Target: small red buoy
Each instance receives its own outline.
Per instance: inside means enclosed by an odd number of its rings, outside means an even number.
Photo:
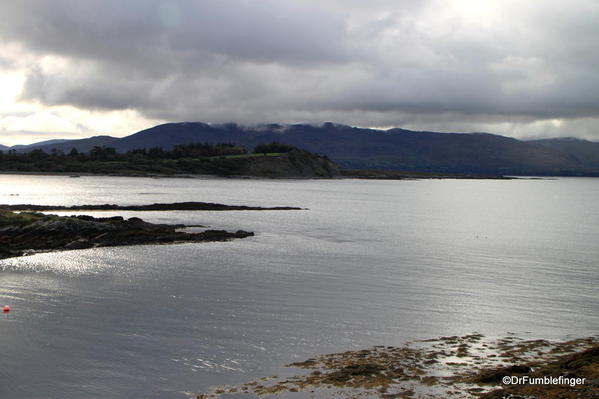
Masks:
[[[10,312],[11,308],[7,305],[6,304],[3,308],[3,312],[6,313]]]

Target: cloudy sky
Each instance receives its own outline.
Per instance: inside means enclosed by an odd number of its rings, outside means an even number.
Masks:
[[[123,136],[166,121],[238,122],[248,124],[267,122],[337,122],[366,127],[392,127],[460,132],[483,131],[516,137],[573,136],[599,141],[599,0],[447,0],[40,0],[1,0],[0,23],[0,143],[9,145],[55,138],[76,138],[99,134]]]

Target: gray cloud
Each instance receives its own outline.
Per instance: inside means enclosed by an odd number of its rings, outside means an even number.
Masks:
[[[0,31],[8,39],[24,42],[34,50],[130,66],[143,62],[148,61],[165,68],[179,66],[187,70],[194,68],[193,61],[201,61],[205,56],[209,62],[216,56],[264,62],[309,63],[343,61],[347,56],[344,20],[331,14],[288,4],[284,5],[274,0],[251,2],[240,0],[224,2],[216,0],[191,1],[187,0],[131,0],[126,2],[115,0],[57,0],[50,2],[42,0],[8,0],[3,6]],[[144,65],[140,73],[154,70],[152,64]]]
[[[492,15],[466,18],[447,8],[450,3],[431,0],[419,2],[379,0],[371,2],[331,0],[327,2],[264,0],[258,1],[114,0],[5,0],[0,18],[0,36],[4,41],[19,43],[35,56],[56,55],[67,61],[59,71],[39,65],[30,66],[22,97],[49,105],[67,104],[86,109],[103,110],[134,109],[152,119],[175,120],[237,121],[247,123],[275,121],[288,122],[331,120],[365,126],[399,126],[459,131],[491,129],[505,129],[496,132],[521,136],[569,133],[568,129],[579,129],[581,136],[599,138],[599,131],[593,129],[599,117],[599,50],[599,5],[594,0],[572,0],[567,6],[555,0],[522,2],[501,1]],[[542,123],[555,119],[566,119],[561,124]]]

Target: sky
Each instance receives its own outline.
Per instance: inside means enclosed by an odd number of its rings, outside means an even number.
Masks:
[[[0,19],[0,144],[25,144],[53,138],[81,138],[101,134],[124,136],[160,123],[183,121],[258,123],[319,123],[331,121],[355,126],[455,132],[489,132],[523,139],[568,136],[599,140],[599,0],[452,0],[95,0],[2,0]]]

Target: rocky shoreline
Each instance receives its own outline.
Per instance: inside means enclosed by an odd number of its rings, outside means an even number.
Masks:
[[[463,336],[451,336],[409,343],[403,346],[379,346],[362,350],[328,354],[286,365],[300,371],[295,375],[285,377],[271,376],[233,386],[218,386],[210,392],[197,395],[196,399],[294,397],[295,394],[306,394],[312,398],[335,398],[428,399],[562,399],[599,398],[599,337],[582,338],[566,341],[526,340],[511,334],[504,338],[491,339],[477,333]],[[525,382],[531,379],[560,378],[567,378],[568,382],[546,384],[543,380],[536,384]]]
[[[253,236],[254,233],[241,230],[234,232],[222,230],[207,230],[197,233],[190,233],[179,230],[189,226],[181,225],[155,224],[146,222],[138,218],[125,219],[119,216],[104,218],[97,218],[85,215],[71,216],[60,216],[29,212],[16,213],[0,209],[0,259],[15,257],[41,252],[81,249],[97,247],[139,245],[148,244],[167,244],[191,242],[225,241]]]

